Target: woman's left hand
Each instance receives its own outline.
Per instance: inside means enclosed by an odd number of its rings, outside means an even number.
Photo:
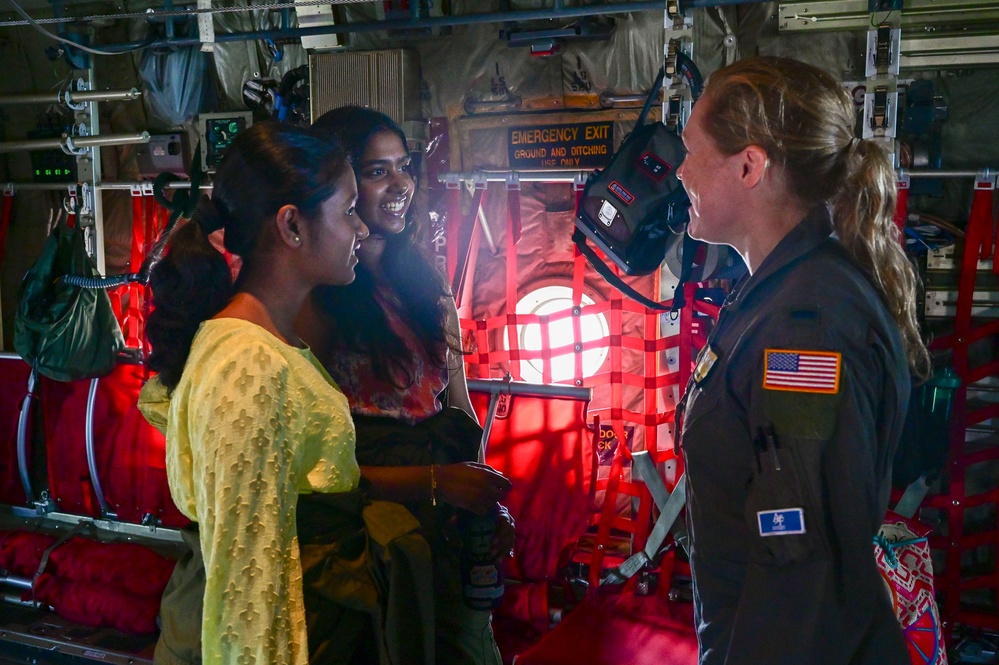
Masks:
[[[495,533],[492,545],[491,554],[499,565],[505,558],[512,557],[514,553],[515,535],[515,524],[513,519],[507,508],[499,503],[499,508]]]

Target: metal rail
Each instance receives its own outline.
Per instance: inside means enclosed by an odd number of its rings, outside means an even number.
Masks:
[[[35,398],[34,393],[36,378],[36,373],[33,368],[28,378],[27,393],[22,401],[18,422],[16,450],[18,466],[20,477],[28,505],[34,505],[35,498],[31,483],[27,453],[27,425],[30,414],[31,401]]]
[[[69,105],[96,102],[121,101],[130,101],[138,99],[142,94],[136,87],[129,90],[103,91],[78,91],[68,90],[55,93],[31,93],[6,95],[0,96],[0,105],[50,104],[59,103]]]
[[[91,484],[97,496],[102,516],[109,519],[117,519],[117,514],[112,511],[105,497],[100,481],[96,460],[94,437],[94,414],[99,378],[92,378],[90,385],[86,410],[85,435],[86,454]]]
[[[75,183],[30,183],[9,182],[0,184],[0,191],[12,192],[19,191],[33,191],[64,190],[68,187],[75,187]],[[105,181],[96,186],[95,189],[102,190],[135,190],[145,188],[152,189],[153,181],[135,181],[109,182]],[[164,184],[164,189],[190,189],[191,183],[187,181],[175,181]],[[210,191],[214,188],[212,183],[203,183],[199,188],[204,191]]]
[[[482,451],[485,452],[501,395],[518,395],[535,397],[558,398],[564,398],[588,401],[592,400],[592,388],[587,388],[554,384],[535,384],[524,382],[511,381],[509,376],[505,379],[467,379],[467,386],[469,391],[490,393],[490,400],[485,420],[481,442]]]
[[[148,143],[151,135],[146,131],[136,134],[120,134],[85,136],[71,136],[65,135],[58,137],[4,142],[0,143],[0,153],[36,150],[61,149],[68,154],[76,154],[80,151],[88,148],[143,143]]]
[[[475,183],[520,181],[519,182],[569,183],[583,183],[593,171],[567,170],[552,170],[522,171],[493,169],[469,172],[455,172],[443,173],[438,176],[439,183],[447,183],[470,182]],[[968,178],[985,177],[999,173],[999,168],[986,167],[978,170],[962,169],[898,169],[898,177],[925,178]]]

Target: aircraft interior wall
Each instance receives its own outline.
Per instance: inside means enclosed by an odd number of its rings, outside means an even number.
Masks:
[[[549,21],[437,26],[415,31],[368,31],[317,37],[348,51],[405,50],[419,62],[418,107],[399,119],[421,164],[417,207],[425,242],[445,271],[464,260],[464,272],[454,277],[471,381],[505,379],[589,390],[585,400],[554,406],[537,397],[504,397],[504,407],[558,424],[545,432],[501,413],[490,461],[519,479],[525,489],[515,500],[527,534],[514,561],[509,644],[526,651],[562,618],[555,599],[572,606],[594,564],[591,540],[624,522],[646,520],[628,543],[648,537],[650,498],[632,467],[631,453],[649,450],[671,490],[680,470],[673,449],[673,416],[696,350],[683,347],[701,339],[730,282],[727,274],[689,291],[709,303],[690,317],[646,311],[622,296],[576,254],[570,237],[584,175],[606,161],[516,152],[514,131],[574,126],[603,134],[607,158],[628,135],[664,57],[663,9],[588,17],[582,38],[510,44],[519,31],[562,29],[576,24],[545,0],[455,1],[424,4],[429,16],[551,9]],[[912,115],[897,139],[920,157],[905,169],[965,172],[964,177],[912,177],[906,213],[934,222],[933,246],[911,252],[923,283],[919,312],[926,334],[943,342],[933,350],[938,371],[954,363],[955,316],[964,232],[977,205],[975,176],[995,179],[999,159],[999,65],[996,61],[900,71],[898,80],[925,85],[932,99],[897,110]],[[89,385],[43,381],[28,435],[35,487],[47,487],[58,511],[94,521],[115,540],[146,542],[149,516],[164,528],[153,549],[175,555],[183,522],[166,489],[161,438],[138,419],[133,401],[145,374],[129,365],[101,387],[97,461],[87,459],[79,423],[86,408]],[[921,518],[930,529],[934,572],[947,629],[967,628],[951,646],[951,663],[995,662],[999,638],[999,462],[996,455],[999,415],[999,376],[994,371],[965,384],[969,408],[986,416],[951,436],[956,456],[933,485]],[[137,49],[125,55],[92,57],[92,74],[98,90],[140,90],[140,99],[99,104],[99,134],[179,133],[190,152],[198,141],[198,113],[245,113],[247,82],[266,82],[310,65],[310,51],[296,39],[275,39]],[[7,199],[6,240],[0,244],[0,483],[0,502],[20,508],[13,521],[0,519],[0,529],[40,523],[23,515],[27,501],[18,472],[16,431],[26,372],[12,353],[20,279],[36,260],[67,198],[66,190],[31,189],[34,167],[27,150],[0,151],[0,205]],[[692,10],[692,57],[705,78],[720,67],[750,55],[784,55],[806,60],[852,83],[859,107],[865,75],[866,29],[782,31],[780,2],[712,3],[705,0]],[[0,143],[26,140],[45,123],[72,123],[72,112],[54,105],[3,104],[5,96],[56,91],[89,72],[53,51],[54,43],[28,26],[0,25]],[[136,219],[164,220],[148,191],[103,190],[101,259],[107,276],[134,270]],[[133,45],[166,33],[163,19],[85,20],[71,31],[92,30],[93,45]],[[300,28],[296,13],[260,10],[214,14],[215,34]],[[144,179],[136,144],[100,149],[102,180],[136,183]],[[995,320],[999,294],[991,264],[982,263],[975,286],[975,320]],[[69,2],[64,10],[80,16],[154,10],[162,3],[124,0],[117,2]],[[385,20],[393,2],[337,4],[336,21],[348,24]],[[679,280],[666,269],[625,281],[658,301],[673,298]],[[972,368],[990,368],[999,358],[994,334],[967,346]],[[566,348],[562,367],[526,338],[547,335],[558,326],[565,336],[545,343]],[[547,168],[578,172],[577,180],[510,179],[509,173],[538,171]],[[596,337],[582,339],[572,329],[575,306],[592,319]],[[967,29],[984,40],[999,33],[999,15]],[[173,27],[179,37],[198,37],[197,19],[181,17]],[[656,596],[664,608],[690,590],[666,585]],[[112,500],[111,516],[92,486],[94,469]],[[52,17],[52,5],[36,0],[25,5],[34,17]],[[494,409],[488,393],[472,390],[481,417]],[[152,655],[147,640],[130,645],[138,663]],[[581,357],[598,339],[613,339],[599,355]],[[308,123],[308,103],[291,112],[290,122]],[[556,474],[564,474],[563,495],[551,491]],[[61,623],[50,638],[60,643],[70,629]],[[20,19],[0,2],[0,21]],[[471,177],[483,170],[501,174],[488,181]],[[51,643],[43,641],[16,647],[27,652]],[[589,529],[585,548],[572,534]],[[102,632],[91,645],[115,640]],[[257,107],[255,122],[270,115]],[[652,119],[663,117],[657,102]],[[689,662],[689,649],[676,662]]]

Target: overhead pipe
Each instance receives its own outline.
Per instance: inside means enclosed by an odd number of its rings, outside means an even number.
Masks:
[[[0,96],[0,105],[50,104],[54,103],[63,104],[70,107],[84,103],[118,101],[130,101],[138,99],[142,93],[136,87],[128,90],[98,91],[76,91],[68,90],[55,93],[31,93],[7,95]]]
[[[526,382],[514,381],[509,373],[505,379],[467,379],[467,386],[469,391],[490,393],[490,399],[485,419],[481,441],[481,449],[485,452],[491,432],[501,395],[518,395],[536,397],[543,397],[564,398],[588,401],[592,400],[592,388],[588,388],[555,384],[534,384]]]
[[[14,141],[0,143],[0,153],[39,150],[60,149],[69,154],[77,154],[81,151],[93,147],[101,147],[143,143],[148,143],[150,139],[150,132],[144,131],[137,134],[117,134],[86,136],[72,136],[64,135],[60,137]]]
[[[39,183],[8,182],[0,184],[0,191],[30,191],[65,190],[69,187],[75,187],[75,183],[71,182],[55,183]],[[94,188],[100,190],[139,190],[152,187],[154,181],[117,181],[111,182],[103,181]],[[192,183],[181,180],[162,184],[164,189],[190,189]],[[212,183],[202,183],[199,189],[203,191],[210,191],[214,188]],[[151,190],[147,193],[151,194]]]
[[[604,91],[599,94],[598,100],[601,108],[612,108],[617,104],[630,104],[641,107],[647,98],[649,93],[631,94],[618,94],[612,91]]]
[[[414,19],[394,19],[390,20],[317,26],[280,30],[263,30],[233,33],[215,33],[215,43],[288,39],[336,34],[345,34],[397,30],[430,29],[454,26],[559,19],[649,11],[664,11],[665,6],[662,0],[647,0],[618,4],[601,4],[577,7],[561,7],[557,9],[525,10]],[[198,46],[202,43],[198,37],[185,37],[180,38],[98,45],[102,51],[134,50],[139,48],[168,46],[173,47]],[[770,0],[692,0],[682,4],[683,9],[748,4],[759,4]],[[252,10],[251,4],[247,9]]]

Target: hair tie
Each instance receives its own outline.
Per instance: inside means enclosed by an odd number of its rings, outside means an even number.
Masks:
[[[206,236],[217,230],[222,229],[225,223],[225,216],[213,199],[206,195],[202,195],[200,200],[192,216],[192,220],[200,227]]]

